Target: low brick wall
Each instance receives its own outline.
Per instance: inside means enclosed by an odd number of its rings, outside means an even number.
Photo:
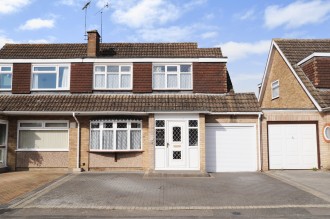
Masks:
[[[47,168],[68,168],[68,152],[17,152],[17,156],[16,167],[19,168],[42,168],[40,167]]]

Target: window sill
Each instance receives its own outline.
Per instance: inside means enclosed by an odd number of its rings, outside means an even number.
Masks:
[[[278,95],[277,97],[273,97],[272,100],[278,99],[279,97]]]
[[[69,152],[69,150],[64,149],[58,150],[60,149],[43,149],[45,150],[39,149],[18,149],[14,151],[19,152]]]
[[[57,91],[55,92],[62,91],[70,91],[70,89],[68,88],[64,89],[32,89],[30,90],[35,92],[40,91]]]
[[[145,151],[143,150],[89,150],[89,152],[94,153],[132,153],[141,152],[141,153]]]

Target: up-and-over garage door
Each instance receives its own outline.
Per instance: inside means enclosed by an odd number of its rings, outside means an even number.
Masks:
[[[317,139],[316,124],[268,124],[268,134],[269,156],[269,169],[307,169],[318,168],[317,143]]]
[[[256,128],[255,124],[206,124],[206,170],[209,172],[227,172],[250,171],[257,171],[257,143]]]

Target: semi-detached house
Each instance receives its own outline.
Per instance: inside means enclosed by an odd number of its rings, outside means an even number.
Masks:
[[[100,43],[100,37],[97,31],[89,31],[88,42],[80,44],[6,44],[0,51],[0,166],[16,170],[63,169],[82,169],[86,171],[104,170],[109,171],[141,170],[145,171],[162,170],[194,170],[215,172],[224,171],[254,171],[260,169],[259,126],[260,108],[254,93],[235,93],[226,67],[227,58],[222,55],[220,48],[198,48],[197,43]]]

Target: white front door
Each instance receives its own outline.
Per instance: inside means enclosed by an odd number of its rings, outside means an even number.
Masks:
[[[168,121],[168,130],[167,151],[168,167],[172,169],[181,168],[187,167],[186,166],[186,148],[185,131],[186,133],[185,126],[186,126],[184,121]]]
[[[0,167],[6,166],[6,162],[7,148],[7,122],[3,121],[0,121]]]

